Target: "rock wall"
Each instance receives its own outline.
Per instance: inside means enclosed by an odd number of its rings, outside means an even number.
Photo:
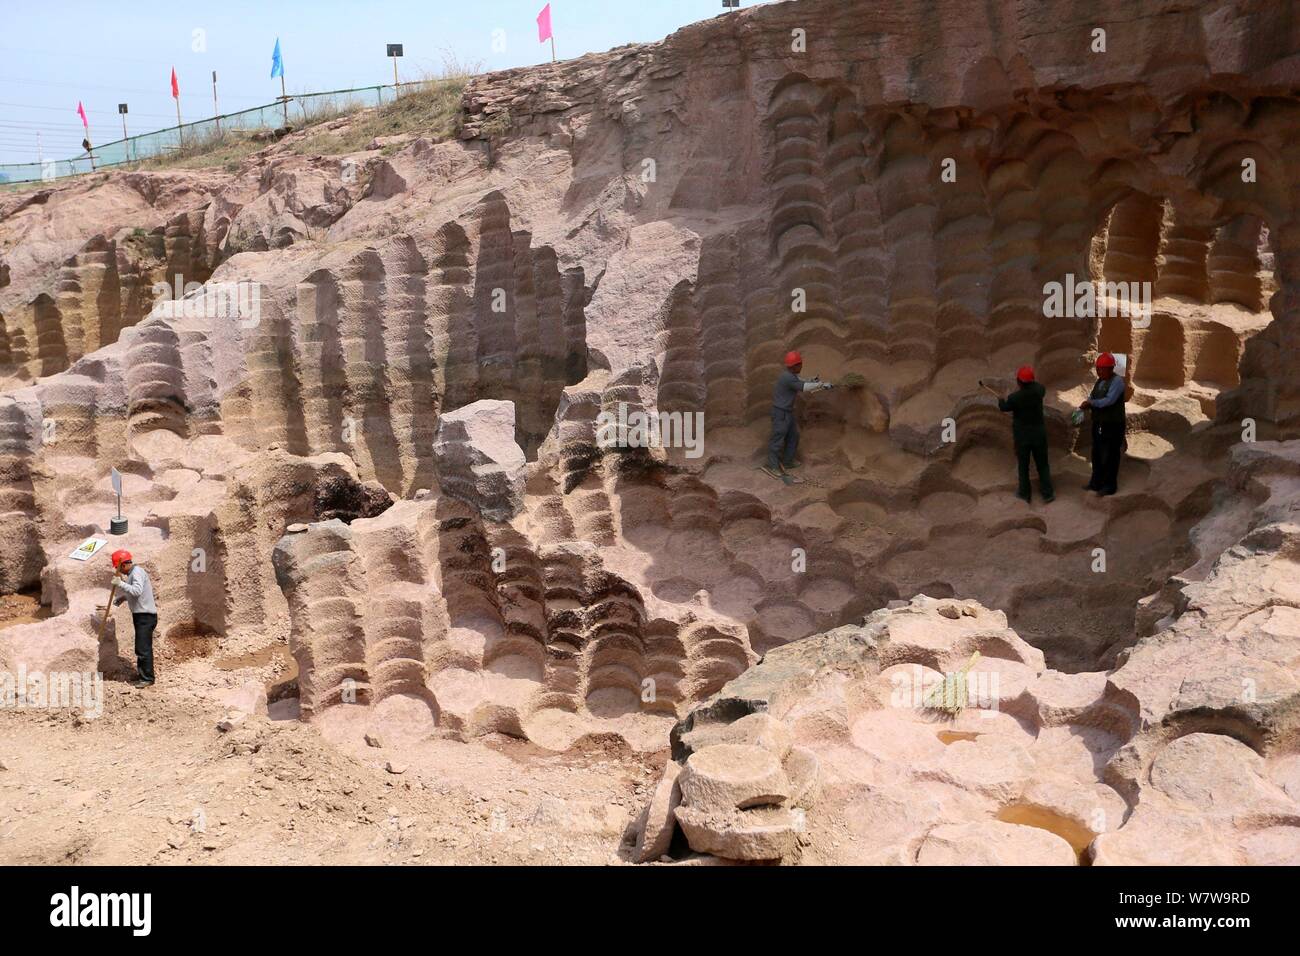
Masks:
[[[753,7],[690,26],[659,43],[478,77],[465,90],[458,140],[413,139],[340,157],[298,155],[300,134],[251,156],[235,174],[112,174],[0,204],[0,252],[13,277],[0,292],[0,503],[16,534],[0,550],[3,588],[41,586],[57,617],[41,623],[93,657],[83,611],[107,580],[103,565],[71,569],[65,553],[108,521],[110,465],[126,475],[131,536],[165,603],[163,632],[288,643],[304,718],[344,726],[354,713],[409,714],[460,737],[504,731],[558,750],[612,732],[645,750],[756,661],[800,660],[799,640],[870,620],[872,655],[827,720],[865,729],[832,735],[845,778],[892,787],[887,797],[853,791],[865,818],[895,827],[866,857],[878,861],[1004,859],[998,842],[1035,813],[1063,820],[1064,845],[1014,830],[1015,857],[1056,862],[1130,854],[1112,823],[1154,761],[1211,758],[1276,776],[1273,745],[1293,732],[1279,708],[1235,736],[1267,766],[1221,741],[1180,743],[1151,730],[1211,706],[1174,678],[1192,657],[1134,669],[1151,655],[1203,647],[1189,602],[1244,600],[1258,617],[1287,589],[1288,531],[1248,507],[1286,510],[1297,420],[1296,42],[1284,7],[1264,2],[1145,3],[1121,17],[1086,4],[906,3],[892,8],[810,0]],[[682,791],[687,839],[710,854],[787,856],[802,846],[794,815],[820,778],[796,727],[775,755],[725,753],[662,786],[653,847],[672,831],[661,811]],[[946,742],[859,688],[897,665],[947,670],[978,649],[1008,682],[1003,729]],[[1029,362],[1048,388],[1047,427],[1061,496],[1049,507],[1018,502],[1007,421],[978,385]],[[1070,423],[1100,348],[1129,357],[1129,434],[1119,496],[1081,497],[1090,439]],[[788,348],[804,352],[806,372],[846,386],[802,399],[804,483],[780,485],[761,472],[772,383]],[[1116,283],[1150,283],[1150,315],[1047,313],[1051,283],[1102,282],[1109,312]],[[664,422],[677,447],[610,447],[599,423],[635,414]],[[1259,637],[1242,674],[1282,694],[1288,657]],[[1217,555],[1239,546],[1258,559],[1240,578],[1247,597],[1209,590]],[[187,300],[145,302],[151,283],[176,272],[207,282]],[[711,806],[735,765],[761,765],[762,790]],[[940,616],[952,646],[877,639]],[[231,312],[229,289],[257,290]],[[1275,850],[1222,850],[1252,862]],[[925,593],[916,609],[880,609]]]

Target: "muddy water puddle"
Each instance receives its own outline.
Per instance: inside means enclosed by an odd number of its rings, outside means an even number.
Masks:
[[[1043,829],[1060,837],[1070,844],[1080,865],[1090,865],[1087,850],[1094,836],[1090,831],[1064,815],[1047,808],[1031,804],[1013,804],[1003,807],[996,815],[996,819],[1005,822]]]

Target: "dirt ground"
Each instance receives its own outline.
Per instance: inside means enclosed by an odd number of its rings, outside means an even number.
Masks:
[[[381,747],[331,745],[310,724],[251,716],[227,733],[218,729],[222,707],[196,699],[164,679],[154,688],[139,690],[119,681],[105,682],[103,715],[91,720],[73,712],[0,710],[0,864],[400,864],[621,863],[620,840],[654,778],[656,761],[598,745],[562,757],[510,738],[490,737],[470,745],[433,736],[415,746],[403,745],[400,764]]]
[[[21,592],[14,594],[0,594],[0,628],[18,624],[29,623],[49,618],[49,608],[41,606],[38,593]]]

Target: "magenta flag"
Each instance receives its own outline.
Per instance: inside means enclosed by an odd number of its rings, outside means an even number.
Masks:
[[[537,21],[539,33],[539,42],[543,42],[552,38],[551,9],[549,1],[537,17]]]
[[[81,101],[78,101],[77,113],[81,119],[84,127],[88,130],[88,121]]]

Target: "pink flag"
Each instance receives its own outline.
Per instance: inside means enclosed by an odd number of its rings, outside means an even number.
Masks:
[[[178,98],[179,94],[178,82],[175,70],[173,67],[171,74],[171,94],[174,98]]]
[[[88,131],[88,121],[81,101],[78,101],[77,113],[80,117],[86,130]]]
[[[539,42],[543,42],[552,38],[551,9],[549,1],[537,17],[538,28],[539,32]]]

